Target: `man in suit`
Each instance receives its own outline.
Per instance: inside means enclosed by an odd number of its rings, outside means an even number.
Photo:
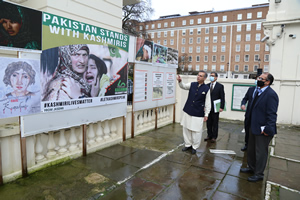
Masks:
[[[241,168],[240,172],[247,173],[252,173],[252,176],[248,177],[248,181],[253,182],[259,181],[263,180],[264,174],[264,170],[267,163],[268,155],[268,148],[269,144],[273,137],[277,132],[276,126],[278,103],[279,101],[278,96],[274,90],[269,86],[274,82],[274,77],[269,73],[263,73],[258,77],[257,86],[259,86],[255,89],[253,98],[251,100],[251,104],[249,110],[249,121],[248,119],[249,127],[249,141],[247,151],[247,160],[248,168]]]
[[[207,120],[208,115],[210,108],[210,101],[209,88],[204,82],[207,77],[207,73],[201,69],[197,76],[197,82],[193,82],[185,84],[182,81],[181,77],[178,75],[177,79],[179,83],[180,88],[187,90],[189,90],[188,97],[185,105],[183,109],[183,114],[181,124],[183,127],[183,135],[185,143],[185,147],[181,151],[186,151],[191,150],[191,153],[194,154],[196,153],[196,149],[200,146],[202,134],[203,122]]]
[[[221,84],[217,82],[218,75],[216,72],[212,72],[210,75],[210,81],[211,81],[208,85],[210,89],[211,103],[211,108],[206,125],[207,123],[207,137],[203,140],[206,141],[211,140],[212,143],[216,142],[216,140],[218,136],[218,128],[219,116],[219,112],[222,112],[224,108],[225,104],[225,99],[224,86]],[[221,102],[219,111],[215,112],[214,108],[214,104],[213,101],[220,99]]]
[[[246,110],[244,122],[245,138],[245,144],[241,151],[245,151],[247,150],[249,134],[249,126],[248,121],[249,109],[248,109],[250,104],[251,104],[252,95],[254,94],[254,91],[256,87],[249,87],[244,97],[241,102],[241,108],[242,110]],[[247,110],[246,109],[246,105],[248,101]]]

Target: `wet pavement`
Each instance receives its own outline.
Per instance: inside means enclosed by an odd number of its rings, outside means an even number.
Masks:
[[[254,199],[278,199],[287,200],[300,199],[300,150],[300,127],[279,127],[277,137],[270,146],[271,154],[265,173],[264,181],[253,183],[247,181],[248,174],[239,173],[240,168],[246,166],[246,153],[240,151],[244,140],[243,123],[238,121],[225,121],[221,120],[219,126],[219,136],[216,143],[202,142],[195,156],[181,150],[183,144],[182,127],[178,124],[173,124],[135,137],[124,142],[77,159],[30,174],[28,177],[19,179],[13,182],[0,186],[0,199],[6,200],[15,199],[44,199],[48,200],[61,199],[96,199],[123,200],[128,199],[186,200],[209,199],[217,200]],[[210,153],[210,149],[232,150],[237,154],[218,154]],[[206,135],[206,131],[204,131],[203,139]]]

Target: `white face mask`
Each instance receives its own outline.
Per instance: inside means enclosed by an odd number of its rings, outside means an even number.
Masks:
[[[213,82],[214,81],[214,77],[210,77],[210,81]]]

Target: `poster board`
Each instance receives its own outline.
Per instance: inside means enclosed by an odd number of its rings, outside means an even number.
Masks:
[[[231,110],[240,111],[246,112],[245,111],[241,109],[241,102],[247,92],[247,90],[251,87],[256,85],[249,85],[237,84],[233,84],[232,89],[232,97]]]

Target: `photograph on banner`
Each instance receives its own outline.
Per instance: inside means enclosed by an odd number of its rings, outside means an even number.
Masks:
[[[135,80],[134,89],[134,102],[140,102],[145,101],[147,100],[148,84],[147,85],[148,77],[148,71],[144,70],[135,70],[134,73]]]
[[[166,94],[165,98],[173,98],[175,95],[175,89],[176,91],[175,83],[176,77],[175,73],[167,72],[166,75]]]
[[[168,49],[167,47],[156,44],[154,44],[153,51],[153,58],[152,56],[153,63],[162,64],[166,64],[167,62],[167,49]]]
[[[42,102],[42,111],[45,112],[55,111],[102,105],[115,103],[126,102],[127,90],[127,66],[128,52],[109,45],[75,44],[48,49],[43,51],[41,57],[41,70]]]
[[[20,48],[36,50],[41,50],[42,21],[42,12],[17,5],[5,2],[0,1],[0,49],[5,47],[14,48]]]
[[[178,65],[178,50],[172,48],[168,48],[167,61],[167,62],[169,65],[173,65],[176,66],[177,69]]]
[[[152,63],[152,58],[153,42],[145,40],[146,39],[141,38],[137,38],[136,45],[136,61],[140,61]]]
[[[163,72],[153,72],[153,94],[152,99],[154,100],[158,100],[163,98],[163,90],[164,80],[164,76]]]
[[[41,97],[40,88],[40,61],[38,60],[29,59],[7,58],[1,57],[0,68],[1,79],[0,84],[0,118],[7,118],[11,117],[27,115],[37,113],[39,113],[41,109],[40,106]]]

